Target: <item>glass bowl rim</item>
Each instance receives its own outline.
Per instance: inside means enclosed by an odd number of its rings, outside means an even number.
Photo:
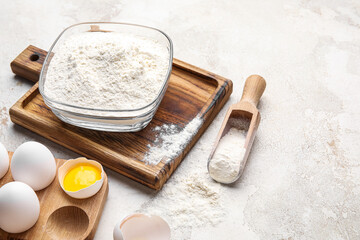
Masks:
[[[43,64],[41,70],[39,78],[39,91],[43,98],[47,101],[52,105],[53,103],[70,108],[90,111],[105,112],[134,112],[144,110],[158,101],[163,92],[166,88],[169,80],[172,69],[173,57],[173,44],[171,38],[167,34],[160,30],[156,28],[142,25],[138,24],[119,22],[82,22],[80,23],[74,24],[64,29],[59,35],[51,46],[46,56]],[[164,82],[159,93],[155,99],[151,102],[143,107],[132,109],[123,109],[119,110],[111,109],[103,109],[83,107],[57,101],[50,98],[45,94],[43,89],[44,85],[43,74],[44,76],[44,69],[49,58],[50,54],[60,38],[68,29],[78,26],[83,25],[91,25],[94,24],[124,25],[137,27],[150,29],[156,31],[160,33],[168,40],[169,46],[169,65],[166,76],[164,79]],[[67,109],[66,112],[72,112]],[[64,109],[61,110],[64,111]]]

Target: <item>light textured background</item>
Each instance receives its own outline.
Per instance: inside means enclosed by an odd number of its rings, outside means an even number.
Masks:
[[[13,152],[23,141],[34,140],[45,143],[58,158],[72,158],[78,155],[21,127],[15,125],[9,120],[8,109],[32,86],[28,81],[14,77],[8,64],[29,44],[48,49],[59,33],[66,27],[72,24],[85,21],[107,21],[130,22],[154,26],[164,31],[172,38],[177,58],[231,79],[234,83],[234,94],[174,175],[179,181],[191,168],[193,162],[200,162],[202,167],[201,174],[205,174],[206,160],[227,107],[241,98],[243,83],[247,76],[254,73],[261,74],[267,81],[268,85],[259,107],[263,118],[243,177],[232,187],[221,186],[221,203],[226,217],[218,225],[197,227],[175,234],[181,239],[360,239],[360,93],[360,4],[358,0],[336,1],[319,0],[313,1],[279,1],[219,1],[209,0],[173,1],[137,1],[91,0],[65,1],[14,0],[1,2],[0,13],[0,140]],[[151,204],[150,200],[157,194],[150,190],[107,169],[110,182],[110,191],[95,239],[111,239],[113,227],[121,217],[139,210],[143,204]],[[177,182],[170,180],[165,188],[170,189]]]

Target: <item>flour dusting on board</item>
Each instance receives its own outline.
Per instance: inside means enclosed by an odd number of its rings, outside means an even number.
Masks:
[[[183,150],[191,139],[198,131],[203,122],[202,118],[197,116],[189,123],[183,128],[179,128],[179,127],[173,124],[163,124],[165,125],[155,127],[154,130],[157,134],[156,138],[153,145],[148,145],[149,149],[144,158],[144,160],[147,164],[156,165],[163,159],[166,158],[166,161],[170,161],[177,157]]]

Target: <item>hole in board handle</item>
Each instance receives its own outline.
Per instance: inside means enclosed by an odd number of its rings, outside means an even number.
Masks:
[[[37,61],[39,59],[39,55],[35,53],[36,54],[32,54],[30,57],[30,60],[33,61]]]

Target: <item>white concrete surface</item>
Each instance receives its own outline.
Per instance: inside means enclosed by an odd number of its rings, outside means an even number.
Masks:
[[[234,92],[230,100],[211,125],[166,186],[170,190],[186,173],[198,171],[201,175],[206,175],[206,161],[227,107],[241,98],[242,86],[247,76],[254,73],[262,75],[267,81],[268,85],[259,107],[262,115],[262,121],[245,171],[241,179],[233,186],[221,186],[221,208],[225,216],[219,224],[193,227],[175,233],[174,238],[199,240],[204,239],[360,239],[360,93],[360,4],[358,0],[332,1],[320,0],[222,1],[208,0],[174,1],[87,0],[69,1],[12,0],[1,2],[0,13],[0,141],[12,151],[24,141],[35,140],[47,145],[57,158],[74,158],[76,154],[33,133],[12,123],[9,118],[8,110],[32,85],[27,81],[13,76],[9,64],[29,43],[47,50],[59,33],[66,27],[75,23],[87,21],[107,21],[130,22],[154,26],[169,34],[174,43],[175,57],[231,79],[234,83]],[[110,191],[95,239],[111,239],[113,227],[122,216],[141,210],[146,205],[151,207],[152,199],[159,194],[107,169],[110,182]],[[201,162],[202,169],[192,169],[194,162]]]

